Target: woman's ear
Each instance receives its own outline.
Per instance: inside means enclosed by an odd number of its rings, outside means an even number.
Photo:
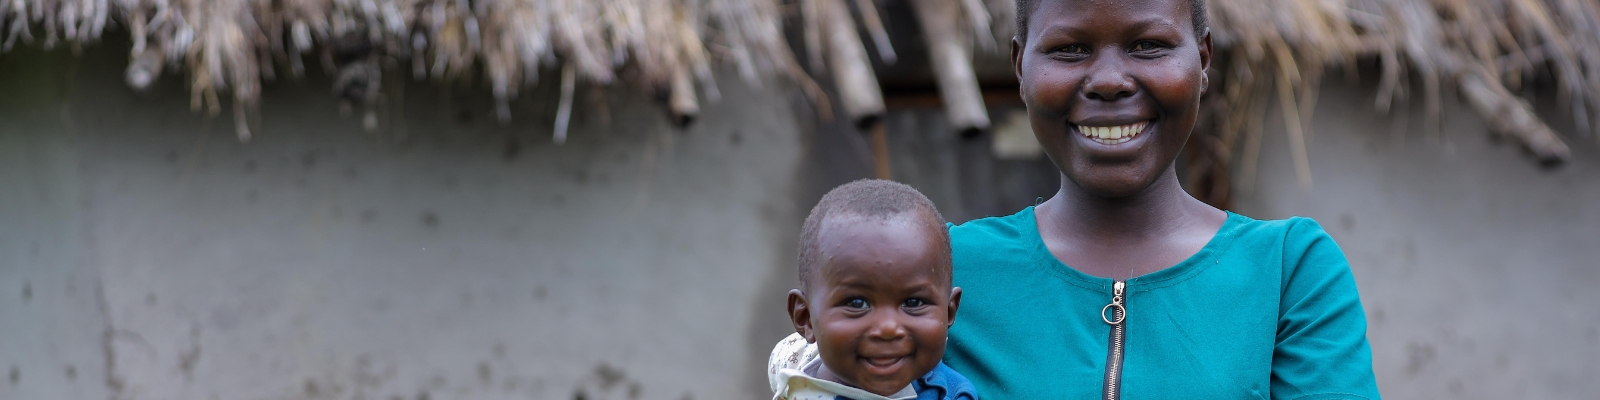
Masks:
[[[948,318],[947,323],[947,328],[953,326],[959,306],[962,292],[961,288],[957,287],[953,287],[951,291],[950,299],[947,306],[947,314]]]
[[[1207,90],[1209,86],[1209,67],[1212,57],[1212,36],[1208,27],[1198,43],[1201,65],[1202,78],[1201,85],[1201,93],[1204,94]]]
[[[807,307],[805,295],[798,289],[792,289],[788,294],[787,302],[788,312],[790,316],[796,332],[810,343],[815,343],[815,338],[811,324],[811,310]]]
[[[1011,40],[1011,58],[1013,65],[1014,73],[1019,83],[1019,96],[1022,95],[1021,83],[1023,79],[1021,66],[1023,51],[1023,46],[1018,37],[1014,36]]]

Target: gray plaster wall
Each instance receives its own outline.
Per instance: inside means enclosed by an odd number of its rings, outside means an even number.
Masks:
[[[787,332],[782,294],[793,285],[794,241],[803,212],[829,187],[870,173],[865,141],[843,121],[817,122],[793,95],[723,80],[721,96],[689,130],[674,130],[654,104],[628,88],[582,89],[571,142],[549,144],[554,95],[537,88],[515,103],[511,125],[496,124],[485,91],[466,86],[388,82],[401,96],[380,108],[381,129],[364,134],[359,116],[342,116],[323,76],[268,85],[255,141],[239,144],[227,114],[211,120],[190,111],[187,90],[172,77],[150,95],[134,94],[119,81],[125,43],[85,52],[19,50],[0,59],[0,399],[700,399],[764,397],[765,350]],[[1262,219],[1302,215],[1319,219],[1347,252],[1363,294],[1381,389],[1387,398],[1591,398],[1600,390],[1600,261],[1600,178],[1600,157],[1593,144],[1574,139],[1574,162],[1554,169],[1534,165],[1511,144],[1491,141],[1477,116],[1448,100],[1438,135],[1428,132],[1418,112],[1398,122],[1371,112],[1371,84],[1325,84],[1309,142],[1313,186],[1300,186],[1282,129],[1269,131],[1253,187],[1241,193],[1237,211]],[[898,110],[888,117],[896,177],[923,189],[954,221],[1013,211],[1053,192],[1053,175],[1046,161],[996,161],[987,155],[987,138],[963,139],[942,130],[937,110]],[[1545,115],[1566,133],[1565,114]]]
[[[1380,388],[1388,399],[1578,399],[1600,397],[1600,393],[1600,312],[1600,194],[1600,158],[1592,138],[1572,135],[1571,117],[1558,111],[1543,116],[1567,137],[1575,152],[1571,163],[1555,168],[1542,167],[1523,155],[1513,142],[1491,139],[1481,118],[1447,96],[1439,130],[1430,130],[1421,112],[1405,113],[1398,119],[1372,113],[1373,84],[1324,84],[1308,148],[1313,184],[1307,188],[1298,182],[1287,138],[1280,127],[1266,137],[1253,190],[1242,193],[1238,211],[1258,218],[1313,217],[1336,239],[1349,258],[1363,297]],[[1550,93],[1534,93],[1541,110],[1563,110]],[[1281,117],[1273,114],[1267,126],[1281,126]]]
[[[725,399],[763,395],[765,351],[781,336],[783,292],[788,286],[799,217],[793,194],[804,146],[803,106],[788,93],[724,80],[719,103],[706,103],[703,117],[685,131],[671,127],[660,107],[631,87],[581,88],[571,139],[562,147],[550,143],[554,94],[545,88],[523,94],[507,127],[496,123],[487,91],[462,85],[410,84],[388,90],[405,94],[380,107],[380,130],[364,134],[359,115],[344,117],[323,76],[267,85],[254,141],[239,143],[227,113],[211,120],[190,110],[187,89],[171,75],[149,95],[135,94],[120,81],[126,46],[107,44],[75,57],[65,49],[47,53],[27,48],[0,57],[0,399]]]

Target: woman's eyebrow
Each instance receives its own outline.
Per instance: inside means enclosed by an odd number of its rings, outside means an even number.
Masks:
[[[1160,16],[1150,15],[1131,21],[1125,25],[1122,34],[1131,36],[1142,35],[1180,35],[1185,31],[1176,22],[1169,18],[1163,18]]]
[[[1124,25],[1120,33],[1126,34],[1149,33],[1153,31],[1163,33],[1180,32],[1179,27],[1171,21],[1157,16],[1152,16],[1134,20]],[[1064,37],[1083,37],[1106,33],[1102,31],[1086,28],[1079,24],[1063,22],[1057,22],[1044,25],[1040,29],[1039,38]]]
[[[1060,23],[1044,25],[1040,30],[1039,37],[1044,38],[1059,37],[1063,36],[1068,37],[1075,37],[1087,31],[1076,24]]]
[[[1131,22],[1125,32],[1130,33],[1150,33],[1154,32],[1165,33],[1172,33],[1181,32],[1180,27],[1176,24],[1169,20],[1160,18],[1149,18]]]

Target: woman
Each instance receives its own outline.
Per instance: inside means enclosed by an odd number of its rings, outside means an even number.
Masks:
[[[1213,208],[1183,192],[1173,166],[1194,125],[1212,51],[1202,0],[1018,0],[1018,35],[1011,44],[1014,66],[1035,135],[1061,174],[1060,191],[1049,200],[1009,216],[976,220],[951,228],[956,285],[966,289],[960,320],[950,329],[946,363],[972,380],[984,399],[1181,398],[1229,399],[1250,398],[1378,398],[1363,312],[1347,260],[1326,233],[1312,220],[1259,221]]]

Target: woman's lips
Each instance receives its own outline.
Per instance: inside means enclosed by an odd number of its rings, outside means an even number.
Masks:
[[[1145,129],[1149,126],[1149,121],[1140,121],[1129,124],[1113,126],[1091,126],[1077,125],[1076,130],[1085,137],[1098,143],[1106,145],[1114,145],[1128,142],[1143,133]]]

